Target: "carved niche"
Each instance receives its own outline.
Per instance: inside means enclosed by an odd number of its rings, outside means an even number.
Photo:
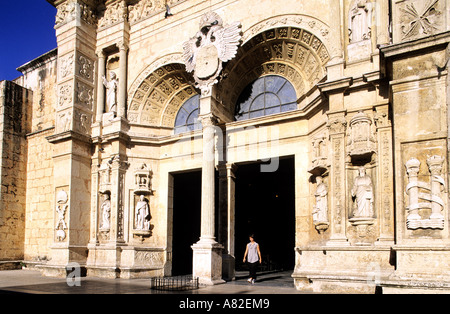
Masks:
[[[151,169],[143,162],[139,167],[135,169],[134,174],[135,179],[134,200],[135,203],[133,216],[134,218],[133,230],[133,234],[135,237],[139,237],[141,242],[143,242],[145,238],[151,236],[152,234],[153,225],[150,222],[151,218],[149,201],[148,197],[153,194],[152,187],[152,177],[153,173]]]
[[[362,111],[359,111],[350,121],[348,130],[347,153],[351,158],[364,158],[366,157],[370,160],[371,155],[377,151],[377,146],[375,133],[372,121],[370,117]]]
[[[329,167],[327,155],[328,155],[327,146],[328,137],[324,133],[313,138],[312,144],[311,168],[307,171],[314,175],[322,175],[327,172]]]

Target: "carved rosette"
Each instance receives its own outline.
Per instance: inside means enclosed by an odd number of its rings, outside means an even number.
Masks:
[[[428,1],[416,0],[408,0],[406,1],[397,1],[394,5],[393,12],[394,42],[413,40],[422,37],[436,34],[445,30],[445,8],[446,2],[442,0],[432,0]]]

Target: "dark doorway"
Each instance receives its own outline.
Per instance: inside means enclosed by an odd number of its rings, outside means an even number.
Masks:
[[[246,269],[242,262],[245,246],[249,242],[248,235],[255,234],[255,240],[260,244],[263,262],[262,270],[290,270],[294,268],[295,260],[294,248],[295,244],[295,172],[294,157],[280,158],[278,170],[274,172],[261,172],[260,163],[238,165],[236,180],[235,225],[236,270]]]
[[[201,211],[201,170],[197,171],[175,174],[173,174],[174,181],[173,194],[173,231],[172,254],[172,276],[192,274],[192,266],[193,254],[191,246],[198,241],[200,237]]]

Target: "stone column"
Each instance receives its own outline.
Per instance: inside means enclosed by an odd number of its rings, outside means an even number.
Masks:
[[[119,75],[118,98],[118,117],[122,117],[125,118],[126,112],[127,87],[127,57],[128,45],[124,41],[120,41],[118,47],[120,52],[119,59],[120,57],[119,66]]]
[[[102,120],[102,116],[104,111],[105,99],[105,91],[103,83],[103,77],[105,76],[106,68],[106,58],[103,49],[97,51],[98,61],[98,66],[97,89],[97,103],[96,118],[96,122],[100,122]]]
[[[223,283],[222,276],[222,252],[223,246],[216,242],[215,237],[215,165],[215,125],[217,121],[211,110],[214,106],[212,102],[214,102],[213,91],[216,87],[211,87],[206,93],[202,93],[200,100],[200,117],[203,127],[203,152],[202,175],[202,191],[201,214],[201,233],[200,240],[192,246],[193,252],[193,277],[199,277],[200,283],[208,285]]]
[[[237,166],[231,163],[218,165],[219,175],[219,241],[224,247],[222,258],[222,266],[223,278],[226,280],[233,280],[235,277],[235,181],[236,179],[235,174]]]
[[[203,128],[203,151],[202,174],[202,189],[201,212],[201,233],[200,242],[216,243],[214,234],[215,230],[214,224],[215,218],[214,210],[215,200],[215,135],[214,137],[216,120],[212,114],[210,114],[205,116],[201,117]]]
[[[430,219],[444,220],[444,216],[443,216],[441,211],[443,207],[441,204],[443,204],[441,197],[441,185],[443,185],[444,180],[441,176],[442,167],[444,160],[441,156],[434,155],[427,158],[427,164],[429,168],[431,175],[431,212]]]
[[[407,161],[405,165],[408,176],[408,181],[407,192],[409,195],[409,205],[407,208],[409,212],[407,219],[407,227],[412,221],[422,219],[418,213],[419,208],[418,185],[418,175],[420,167],[420,161],[415,158],[412,158]]]

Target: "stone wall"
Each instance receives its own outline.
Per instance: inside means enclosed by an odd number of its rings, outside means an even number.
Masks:
[[[3,261],[22,260],[24,255],[24,248],[25,206],[26,170],[26,156],[27,150],[25,137],[29,124],[29,118],[27,108],[31,103],[32,92],[25,89],[12,82],[6,81],[0,82],[0,157],[1,161],[0,180],[1,188],[0,197],[1,201],[0,206],[0,269]]]
[[[24,251],[24,260],[33,263],[47,260],[49,247],[52,239],[53,222],[53,207],[54,203],[52,145],[47,141],[46,137],[54,133],[54,128],[56,95],[55,90],[57,62],[55,49],[18,68],[24,75],[15,81],[22,86],[33,91],[33,101],[29,105],[29,129],[26,136],[27,147],[26,192],[25,232]]]

